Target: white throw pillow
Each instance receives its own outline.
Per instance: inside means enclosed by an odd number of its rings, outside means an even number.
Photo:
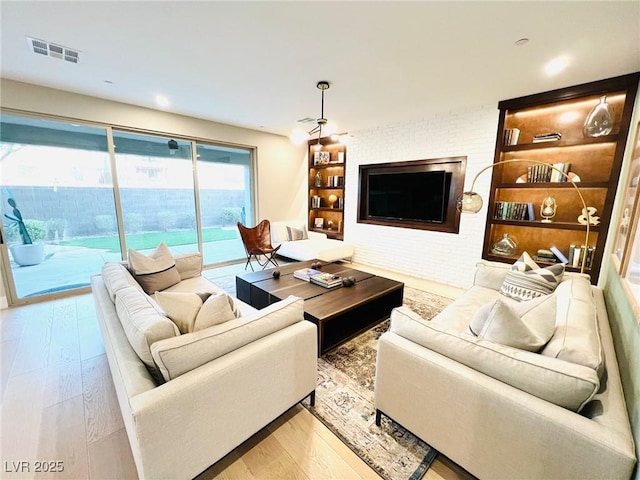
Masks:
[[[133,250],[128,250],[128,260],[130,269],[135,279],[142,287],[145,292],[150,295],[157,291],[166,289],[180,282],[181,278],[176,266],[175,261],[169,249],[163,241],[150,255],[146,255],[140,252]]]
[[[499,298],[479,308],[469,325],[469,329],[472,334],[485,340],[523,350],[538,352],[549,340],[553,334],[555,326],[555,299],[552,295],[537,301],[524,302],[526,308],[522,309],[523,314],[517,311],[518,306],[512,308]]]
[[[218,293],[156,292],[154,298],[163,309],[168,317],[174,322],[182,334],[191,333],[239,317],[240,313],[235,307],[235,303],[231,297],[225,293]]]

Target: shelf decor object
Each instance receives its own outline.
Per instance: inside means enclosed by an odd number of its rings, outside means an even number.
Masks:
[[[597,138],[611,133],[614,125],[614,121],[610,106],[606,100],[606,96],[604,95],[600,97],[599,103],[591,110],[586,119],[583,128],[583,132],[585,136]]]
[[[491,250],[493,254],[503,256],[511,256],[516,254],[517,243],[516,240],[507,233],[503,234],[503,238],[494,244]]]
[[[575,183],[569,179],[568,175],[550,164],[533,160],[517,159],[509,159],[496,162],[481,169],[472,180],[470,189],[464,192],[458,200],[458,210],[462,213],[476,214],[481,210],[483,203],[481,196],[473,190],[477,179],[485,171],[508,164],[517,163],[539,164],[558,172],[572,185],[579,197],[584,209],[588,209],[581,191]],[[581,253],[582,257],[580,264],[580,273],[584,273],[585,268],[587,264],[587,250],[585,247]],[[585,240],[584,245],[588,247],[589,241],[589,236],[590,226],[588,221],[585,225]],[[553,201],[555,206],[555,199]]]
[[[552,196],[548,196],[544,198],[542,203],[540,213],[543,218],[540,222],[547,223],[551,223],[553,218],[556,214],[557,210],[557,202]]]

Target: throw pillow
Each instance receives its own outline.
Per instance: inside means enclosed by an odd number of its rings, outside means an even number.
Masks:
[[[196,317],[193,329],[194,332],[235,319],[240,317],[240,313],[235,308],[235,304],[232,297],[223,292],[218,294],[213,294],[205,301]]]
[[[240,314],[235,307],[233,299],[224,292],[220,293],[156,292],[154,298],[164,310],[166,314],[176,325],[182,334],[191,333],[235,318],[239,318]]]
[[[511,306],[499,299],[483,306],[477,310],[469,326],[470,332],[476,336],[495,343],[533,352],[537,352],[549,341],[553,334],[555,326],[555,297],[551,296],[537,300],[533,300],[519,305]],[[523,308],[521,306],[526,304],[530,304]]]
[[[302,226],[302,228],[298,228],[287,226],[287,239],[290,241],[295,241],[299,240],[308,239],[308,234],[305,226]]]
[[[180,282],[181,278],[176,266],[175,261],[170,251],[163,241],[149,256],[131,249],[128,252],[129,267],[134,277],[146,293],[150,295],[157,291],[166,289]]]
[[[520,258],[515,262],[511,269],[507,274],[500,290],[501,294],[519,301],[525,301],[533,299],[543,295],[547,295],[553,292],[560,282],[563,276],[565,267],[563,263],[541,268],[537,265],[525,251]]]

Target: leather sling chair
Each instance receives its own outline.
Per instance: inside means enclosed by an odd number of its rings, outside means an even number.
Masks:
[[[280,246],[274,247],[271,245],[270,224],[269,220],[265,219],[252,228],[244,226],[239,221],[237,224],[245,249],[247,257],[247,262],[244,270],[249,264],[254,272],[254,269],[250,258],[254,257],[263,270],[270,263],[277,267],[279,266],[275,259],[275,255]],[[260,260],[260,255],[265,257],[264,264]]]

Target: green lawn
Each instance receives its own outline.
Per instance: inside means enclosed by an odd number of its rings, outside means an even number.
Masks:
[[[196,230],[179,230],[181,231],[159,232],[152,232],[136,234],[131,234],[126,236],[127,248],[136,250],[153,249],[160,243],[164,241],[169,246],[185,245],[197,243]],[[115,234],[105,236],[81,238],[60,242],[60,245],[79,246],[96,249],[107,250],[110,252],[120,252],[119,237]],[[238,230],[225,230],[221,228],[207,228],[203,230],[203,242],[208,242],[222,240],[228,240],[238,238]]]

